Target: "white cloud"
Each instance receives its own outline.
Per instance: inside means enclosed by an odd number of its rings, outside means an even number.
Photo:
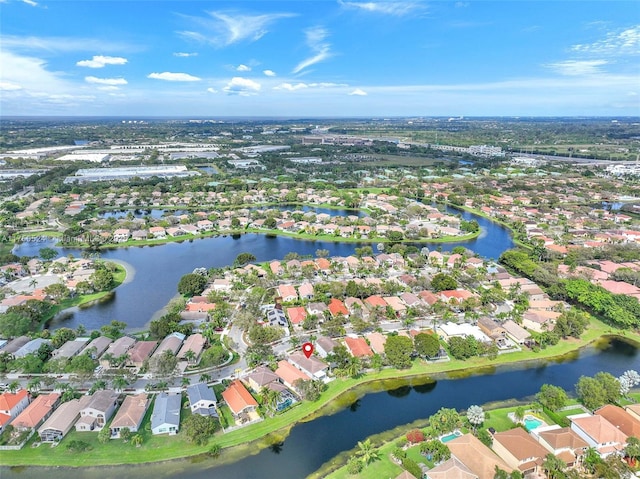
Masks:
[[[283,83],[273,88],[279,90],[297,91],[295,90],[297,90],[309,88],[309,85],[302,83],[293,84],[289,83]]]
[[[24,3],[33,7],[35,7],[39,4],[38,3],[32,0],[23,0],[23,4]]]
[[[367,92],[366,92],[359,88],[356,89],[349,93],[350,96],[367,96]]]
[[[640,55],[640,25],[636,25],[623,31],[609,32],[603,39],[590,44],[576,44],[571,47],[571,51],[587,54],[605,55],[610,56],[635,55]]]
[[[119,90],[119,87],[111,85],[106,85],[108,86],[104,86],[98,87],[98,90],[105,91],[115,91]]]
[[[178,34],[186,38],[221,47],[230,45],[244,40],[251,41],[256,41],[268,33],[268,27],[278,20],[296,16],[290,13],[280,13],[257,15],[248,15],[219,12],[208,12],[209,17],[202,17],[184,16],[198,27],[200,31],[196,30],[179,31]]]
[[[52,52],[82,52],[101,51],[105,52],[140,51],[140,47],[122,42],[92,38],[72,37],[46,37],[6,35],[2,34],[2,48],[7,49],[25,51],[29,51],[40,50]]]
[[[185,57],[183,58],[189,57],[193,57],[198,55],[198,53],[196,52],[176,52],[172,54],[177,57]]]
[[[8,82],[0,82],[0,91],[11,91],[20,90],[23,88],[19,85],[14,83]]]
[[[268,70],[263,70],[263,74],[266,76],[271,77],[275,77],[276,75],[277,74],[273,71],[271,70],[266,69]]]
[[[214,94],[219,92],[213,88],[209,87],[211,88],[207,88],[207,92],[214,93]]]
[[[356,9],[367,12],[393,16],[404,16],[419,10],[421,10],[425,7],[417,2],[407,1],[391,1],[351,2],[339,1],[339,3],[342,7],[350,9]]]
[[[126,79],[122,78],[100,78],[93,76],[88,76],[84,78],[87,83],[105,85],[125,85],[128,83]]]
[[[251,67],[243,64],[241,64],[236,67],[236,69],[237,71],[242,72],[247,72],[251,71]]]
[[[147,78],[154,79],[169,81],[178,82],[191,82],[200,81],[201,78],[185,73],[164,72],[160,73],[155,72],[148,75]]]
[[[294,91],[306,89],[332,88],[341,87],[347,87],[347,84],[342,84],[326,82],[303,83],[303,82],[296,83],[294,84],[285,82],[273,88],[275,90],[281,90]]]
[[[306,42],[314,54],[314,55],[302,61],[293,69],[292,73],[298,73],[308,67],[325,60],[333,55],[330,51],[331,45],[325,41],[328,33],[323,27],[316,27],[305,30]]]
[[[4,112],[12,111],[16,114],[54,114],[58,112],[68,112],[70,108],[85,106],[86,102],[93,102],[96,97],[82,93],[82,85],[75,81],[70,81],[66,75],[48,70],[46,61],[36,57],[20,55],[3,47],[0,51],[0,65],[2,65],[2,80],[0,84],[0,89],[3,93],[0,97],[0,108]]]
[[[98,55],[89,60],[83,60],[76,63],[77,66],[92,68],[102,68],[108,65],[124,65],[129,61],[125,58],[121,57],[115,57]]]
[[[608,62],[604,60],[569,60],[544,65],[562,75],[572,76],[589,75],[597,74],[602,72],[601,66],[606,65]]]
[[[261,84],[253,80],[241,77],[233,77],[223,89],[227,94],[232,95],[248,96],[257,94],[257,92],[261,90]]]

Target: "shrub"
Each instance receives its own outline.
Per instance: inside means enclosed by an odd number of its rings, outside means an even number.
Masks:
[[[350,458],[347,464],[347,470],[350,475],[355,475],[360,473],[364,467],[362,462],[356,456]]]
[[[418,478],[422,477],[422,471],[421,469],[416,462],[409,458],[405,457],[402,461],[402,467],[414,476]]]
[[[406,434],[406,438],[409,443],[411,443],[416,444],[424,441],[425,437],[422,431],[418,429],[415,429]]]
[[[92,450],[93,448],[90,444],[84,441],[78,440],[71,440],[66,446],[67,450],[68,450],[72,452],[83,452]]]
[[[399,438],[395,443],[395,445],[399,448],[401,448],[405,446],[408,442],[407,438],[405,437],[401,437],[403,438]]]

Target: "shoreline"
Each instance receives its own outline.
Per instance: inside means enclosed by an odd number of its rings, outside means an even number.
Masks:
[[[151,239],[136,241],[130,240],[119,243],[104,243],[99,245],[99,250],[109,250],[121,248],[153,246],[159,246],[167,244],[221,237],[250,234],[257,234],[269,236],[280,236],[295,239],[300,241],[361,244],[371,245],[380,243],[387,244],[422,244],[465,243],[476,239],[483,233],[482,229],[473,233],[457,236],[447,236],[440,238],[430,238],[404,239],[396,241],[385,238],[348,238],[330,235],[316,235],[293,233],[277,230],[267,230],[255,228],[248,228],[244,229],[232,230],[193,235],[184,235],[159,239]],[[90,245],[86,243],[65,243],[61,242],[56,245],[62,248],[89,249]]]
[[[640,347],[640,334],[631,332],[601,331],[598,335],[575,343],[569,350],[558,352],[552,350],[546,355],[493,363],[484,358],[481,364],[476,361],[460,361],[440,363],[441,367],[436,370],[424,370],[438,365],[421,362],[406,370],[386,369],[379,372],[370,373],[359,379],[348,378],[332,382],[326,396],[318,403],[304,403],[279,416],[268,418],[258,424],[237,430],[230,433],[214,437],[207,446],[193,446],[188,443],[174,455],[168,453],[176,450],[157,451],[158,459],[136,461],[135,457],[119,462],[113,462],[114,456],[105,455],[102,459],[93,457],[86,457],[88,464],[77,466],[73,456],[60,462],[34,464],[30,454],[20,459],[21,452],[29,447],[3,454],[3,461],[7,467],[21,467],[26,466],[48,468],[97,468],[127,466],[193,460],[206,455],[211,444],[217,444],[223,449],[221,458],[216,459],[215,466],[233,462],[244,456],[257,453],[272,444],[282,442],[295,425],[313,420],[319,417],[336,413],[346,407],[345,397],[350,402],[372,391],[389,389],[393,381],[405,382],[419,379],[422,383],[445,379],[453,379],[492,372],[499,367],[516,367],[539,361],[552,361],[573,356],[580,351],[604,340],[617,339],[628,342]],[[252,433],[252,437],[245,437]]]
[[[124,277],[120,282],[114,279],[115,285],[107,291],[103,291],[89,295],[92,298],[83,300],[81,295],[77,304],[73,304],[59,309],[54,310],[52,314],[44,319],[41,327],[46,327],[50,322],[55,320],[60,315],[71,312],[71,313],[75,312],[78,308],[87,308],[95,306],[98,303],[109,296],[114,294],[118,287],[131,281],[135,275],[135,268],[128,263],[120,260],[114,260],[110,259],[101,261],[113,263],[121,267],[124,273]]]

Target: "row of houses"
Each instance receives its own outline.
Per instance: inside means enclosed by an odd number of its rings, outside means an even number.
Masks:
[[[100,336],[91,340],[87,337],[81,337],[66,342],[52,352],[52,359],[69,359],[79,355],[87,354],[94,360],[98,360],[103,368],[108,368],[115,363],[136,369],[142,368],[145,363],[169,351],[180,360],[192,365],[198,363],[206,347],[207,341],[203,334],[197,333],[187,336],[181,333],[175,332],[169,335],[159,342],[153,340],[139,341],[129,336],[124,336],[114,340],[104,336]],[[50,344],[51,340],[40,338],[32,339],[27,336],[20,336],[4,343],[0,349],[0,352],[6,352],[15,358],[19,358],[36,353],[43,344]]]
[[[112,390],[100,390],[91,395],[85,395],[60,404],[60,393],[41,394],[32,400],[28,392],[22,389],[14,393],[6,392],[0,396],[0,425],[4,428],[10,424],[18,431],[37,429],[41,442],[60,442],[72,428],[80,432],[101,431],[108,422],[112,438],[119,438],[123,428],[128,428],[133,434],[139,430],[152,400],[148,394],[126,395],[120,404],[120,394]],[[151,430],[153,434],[174,434],[179,431],[182,394],[168,394],[163,392],[156,396],[151,417]],[[188,386],[186,393],[192,413],[218,418],[216,407],[217,401],[214,393],[204,382]]]

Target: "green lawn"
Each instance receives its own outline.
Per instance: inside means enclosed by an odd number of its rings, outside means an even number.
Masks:
[[[578,408],[574,408],[557,412],[558,415],[565,418],[571,415],[582,414],[585,412],[582,408],[576,407]]]
[[[514,411],[516,407],[506,407],[504,408],[494,409],[487,411],[489,418],[485,422],[483,426],[484,428],[488,428],[493,427],[497,431],[503,431],[511,429],[516,425],[508,417],[508,413]]]
[[[361,473],[354,475],[349,474],[346,467],[342,467],[325,477],[328,479],[381,479],[394,478],[403,471],[402,467],[398,465],[391,460],[391,453],[395,446],[393,441],[384,445],[379,449],[380,453],[380,460],[374,462],[365,467]],[[310,477],[316,477],[314,474]]]

